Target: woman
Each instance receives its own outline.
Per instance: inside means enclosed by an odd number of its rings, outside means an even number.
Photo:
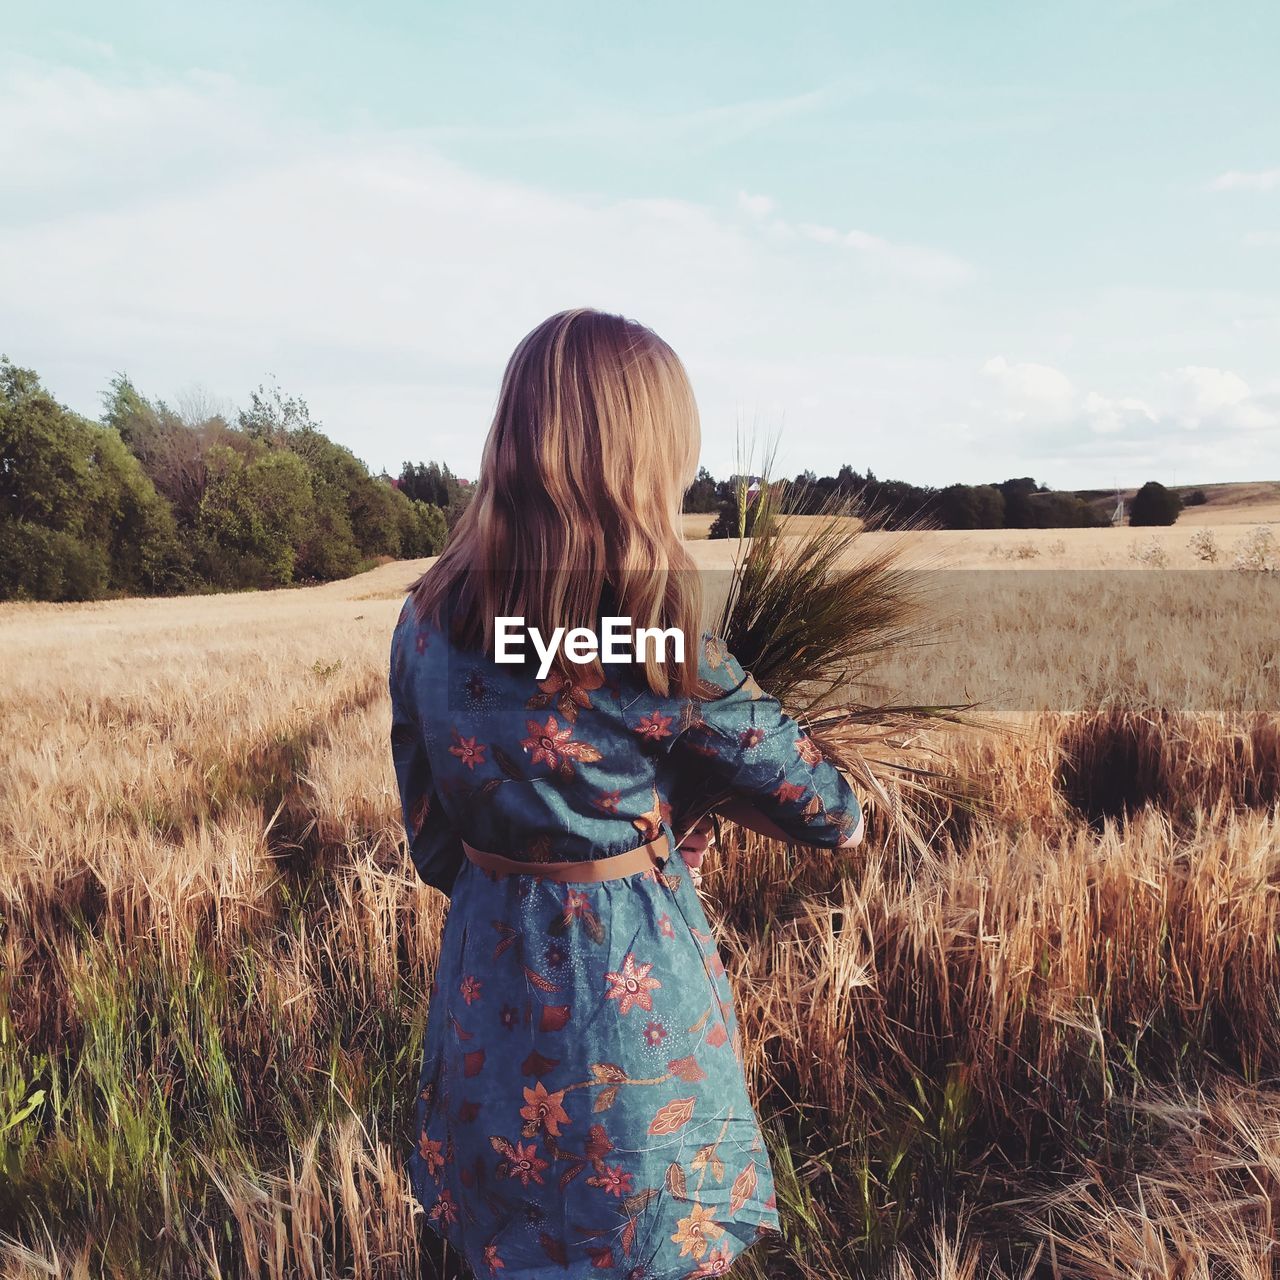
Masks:
[[[651,330],[621,317],[582,308],[552,316],[521,341],[507,366],[474,497],[440,559],[412,585],[391,643],[392,748],[412,860],[421,878],[451,896],[428,1014],[409,1179],[431,1226],[463,1255],[477,1276],[663,1279],[722,1275],[748,1244],[779,1225],[771,1167],[743,1074],[733,995],[689,870],[708,842],[704,825],[679,849],[670,824],[672,797],[729,788],[737,799],[723,811],[753,827],[804,845],[847,848],[862,839],[861,809],[846,779],[700,623],[700,582],[681,538],[681,495],[693,478],[701,442],[695,401],[681,361]],[[498,662],[497,619],[519,618],[542,635],[628,617],[635,627],[679,628],[689,652],[649,645],[640,661],[573,660],[562,646],[550,664]]]

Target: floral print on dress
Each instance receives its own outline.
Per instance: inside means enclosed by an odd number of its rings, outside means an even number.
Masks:
[[[407,601],[390,643],[391,747],[410,857],[421,879],[450,897],[432,985],[407,1173],[430,1227],[458,1249],[477,1277],[676,1280],[723,1275],[743,1249],[780,1227],[772,1171],[745,1077],[733,993],[710,924],[670,833],[675,795],[693,778],[743,795],[804,845],[834,847],[859,821],[858,803],[840,773],[713,635],[701,638],[697,697],[655,696],[635,668],[607,665],[604,678],[537,677],[531,665],[498,665],[480,653],[457,649],[440,629],[417,621]],[[537,876],[539,862],[605,858],[664,836],[669,852],[656,866],[623,878],[573,884]],[[510,875],[484,870],[464,856],[460,840],[529,863],[529,873]]]

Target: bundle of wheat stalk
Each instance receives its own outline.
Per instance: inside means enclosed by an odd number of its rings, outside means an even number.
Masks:
[[[931,610],[925,576],[904,563],[906,529],[901,537],[879,538],[871,548],[861,540],[867,527],[884,516],[840,495],[810,504],[801,488],[762,481],[754,498],[740,477],[737,495],[738,547],[717,630],[741,665],[797,719],[826,755],[853,780],[863,799],[884,818],[886,833],[904,848],[929,857],[930,841],[917,820],[921,814],[975,803],[963,781],[941,766],[937,729],[962,725],[977,727],[972,704],[916,705],[897,700],[871,681],[876,665],[903,649],[935,642],[940,618]],[[729,800],[728,792],[707,792],[689,797],[678,807],[674,824],[680,833]],[[789,534],[783,508],[811,509],[801,528]]]

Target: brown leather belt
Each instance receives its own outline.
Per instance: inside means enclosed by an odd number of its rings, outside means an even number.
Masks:
[[[598,882],[624,877],[655,868],[670,853],[668,840],[665,834],[648,843],[623,853],[602,858],[577,861],[537,862],[514,859],[477,849],[463,841],[463,848],[468,858],[482,868],[500,875],[528,875],[565,882]]]

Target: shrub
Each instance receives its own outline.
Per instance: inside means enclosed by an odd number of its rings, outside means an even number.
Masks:
[[[410,559],[438,555],[443,548],[448,534],[448,528],[445,513],[439,506],[419,500],[407,499],[402,522],[401,544],[399,552],[399,558]]]
[[[1160,569],[1168,567],[1170,560],[1168,552],[1155,537],[1144,543],[1135,545],[1130,548],[1129,557],[1147,568]]]
[[[719,539],[738,538],[743,530],[746,537],[752,536],[758,503],[753,502],[747,505],[744,522],[740,519],[739,500],[735,497],[731,497],[720,504],[717,515],[707,535],[709,539]]]
[[[107,594],[110,565],[103,546],[89,544],[62,530],[51,529],[23,520],[0,520],[0,599],[70,601],[98,599]]]
[[[297,551],[310,531],[314,515],[314,498],[309,470],[298,454],[261,447],[258,455],[247,461],[230,448],[215,445],[208,454],[209,482],[201,502],[197,532],[203,546],[205,575],[210,582],[233,588],[267,588],[288,585],[293,577]]]
[[[1149,481],[1138,490],[1131,504],[1129,522],[1130,526],[1166,526],[1174,524],[1183,506],[1178,495],[1156,481]]]
[[[1217,563],[1222,553],[1212,530],[1208,529],[1202,529],[1192,536],[1189,543],[1190,548],[1201,561],[1212,564]]]
[[[1280,552],[1274,532],[1268,526],[1258,526],[1237,545],[1234,567],[1246,571],[1276,572],[1279,567]]]
[[[1000,554],[1003,558],[1011,560],[1025,560],[1038,557],[1041,553],[1040,549],[1034,542],[1024,541],[1001,549]]]

